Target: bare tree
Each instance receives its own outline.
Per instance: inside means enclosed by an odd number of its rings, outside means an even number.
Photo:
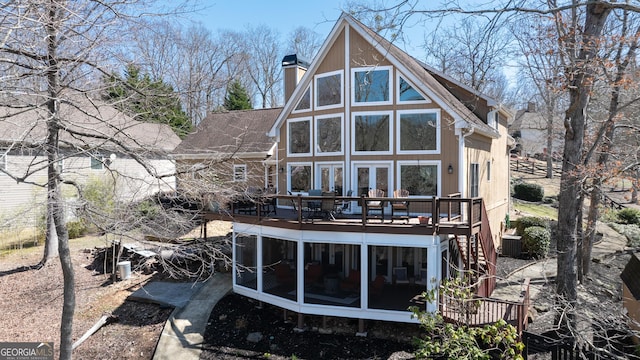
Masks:
[[[252,80],[253,86],[260,100],[262,108],[275,107],[279,105],[281,100],[281,78],[282,74],[281,67],[281,47],[277,32],[264,25],[254,27],[250,27],[245,34],[245,39],[247,46],[248,61],[246,70]]]
[[[289,35],[287,43],[287,53],[293,53],[309,60],[313,59],[322,44],[323,40],[319,34],[308,28],[300,26],[293,30]]]
[[[110,65],[119,59],[119,44],[114,42],[125,37],[128,22],[138,19],[138,11],[147,10],[148,3],[134,0],[111,1],[16,0],[0,6],[0,71],[3,77],[1,126],[6,139],[15,139],[7,147],[33,154],[33,160],[19,173],[4,172],[20,183],[45,187],[47,191],[47,213],[45,217],[49,222],[44,263],[54,256],[53,233],[57,236],[58,252],[63,273],[64,297],[60,329],[60,359],[71,359],[72,341],[72,328],[75,304],[74,285],[74,273],[68,241],[68,231],[65,217],[66,207],[61,187],[66,184],[81,188],[76,179],[61,172],[59,165],[62,160],[94,153],[98,149],[111,146],[139,162],[151,175],[161,175],[139,150],[145,147],[130,135],[127,121],[105,123],[105,117],[123,120],[116,115],[105,115],[103,106],[95,101],[101,77],[110,73]],[[46,182],[40,182],[37,174],[46,170]],[[16,134],[15,129],[23,130]]]

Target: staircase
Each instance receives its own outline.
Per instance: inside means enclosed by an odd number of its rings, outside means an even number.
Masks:
[[[492,235],[486,210],[482,202],[481,213],[481,223],[480,230],[475,234],[470,236],[460,235],[456,235],[455,239],[459,249],[465,272],[471,275],[470,283],[477,284],[477,295],[481,297],[489,297],[495,288],[496,282],[495,276],[496,272],[497,253],[492,239]]]

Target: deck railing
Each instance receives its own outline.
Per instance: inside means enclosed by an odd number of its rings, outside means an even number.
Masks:
[[[457,299],[445,296],[440,296],[439,303],[439,310],[441,314],[446,321],[469,326],[482,326],[495,323],[501,319],[517,328],[519,336],[526,330],[528,313],[530,302],[530,296],[529,291],[530,283],[530,279],[526,279],[522,285],[522,290],[518,301],[510,301],[491,298],[478,297],[471,299]]]
[[[209,219],[213,218],[217,215],[229,218],[238,218],[245,217],[256,218],[260,221],[264,219],[292,221],[301,224],[306,224],[315,220],[322,220],[322,213],[311,208],[310,204],[320,204],[326,196],[280,195],[260,196],[230,203],[228,209],[221,209],[217,212],[207,211],[205,217]],[[409,216],[411,224],[418,225],[437,231],[443,226],[473,229],[478,229],[482,221],[482,198],[461,198],[459,194],[452,194],[446,197],[420,198],[401,198],[408,202]],[[359,197],[332,196],[336,205],[332,222],[338,223],[343,220],[350,223],[355,219],[361,219],[361,226],[376,225],[381,222],[370,219],[366,216],[370,210],[367,205],[369,201],[381,201],[387,205],[399,198],[388,197],[372,198],[363,196]],[[387,206],[384,213],[387,226],[391,223],[398,224],[403,222],[391,221],[389,206]],[[348,203],[351,210],[348,215],[340,212],[342,205]],[[418,224],[417,219],[420,215],[429,219],[427,223]],[[294,211],[280,212],[275,211],[277,205],[278,209],[291,209]],[[352,211],[357,207],[359,211]]]

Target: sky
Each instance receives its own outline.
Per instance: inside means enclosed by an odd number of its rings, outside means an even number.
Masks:
[[[216,1],[202,1],[202,5],[207,8],[190,16],[192,20],[201,22],[204,26],[213,31],[224,29],[240,31],[245,29],[247,25],[255,26],[264,25],[277,30],[283,37],[296,28],[302,26],[309,28],[318,33],[324,38],[330,31],[341,13],[344,1],[328,0],[318,0],[314,1],[304,0],[293,1],[289,0],[218,0]]]
[[[290,32],[298,27],[303,26],[317,32],[323,41],[330,32],[346,4],[346,0],[214,0],[200,0],[199,5],[206,8],[188,16],[190,20],[202,23],[206,28],[215,33],[219,30],[227,30],[242,31],[246,29],[248,25],[252,26],[265,25],[278,31],[282,40],[286,40]],[[423,30],[418,27],[405,30],[408,35],[418,39],[422,39]],[[419,56],[415,47],[408,46],[404,48],[412,55]]]

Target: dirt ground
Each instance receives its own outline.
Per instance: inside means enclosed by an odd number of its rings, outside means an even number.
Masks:
[[[163,326],[171,311],[158,305],[126,301],[127,296],[151,279],[153,275],[144,275],[133,272],[131,279],[114,283],[106,276],[86,268],[93,260],[91,250],[72,240],[71,245],[76,287],[76,309],[73,327],[73,340],[77,340],[105,314],[112,314],[118,318],[117,322],[105,326],[72,352],[75,359],[94,359],[98,358],[111,359],[151,358]],[[20,269],[20,267],[35,265],[40,259],[42,255],[40,248],[33,248],[19,253],[13,253],[0,259],[0,307],[3,311],[0,321],[0,341],[36,342],[53,341],[57,359],[59,347],[59,328],[62,305],[62,273],[57,259],[39,270]]]

